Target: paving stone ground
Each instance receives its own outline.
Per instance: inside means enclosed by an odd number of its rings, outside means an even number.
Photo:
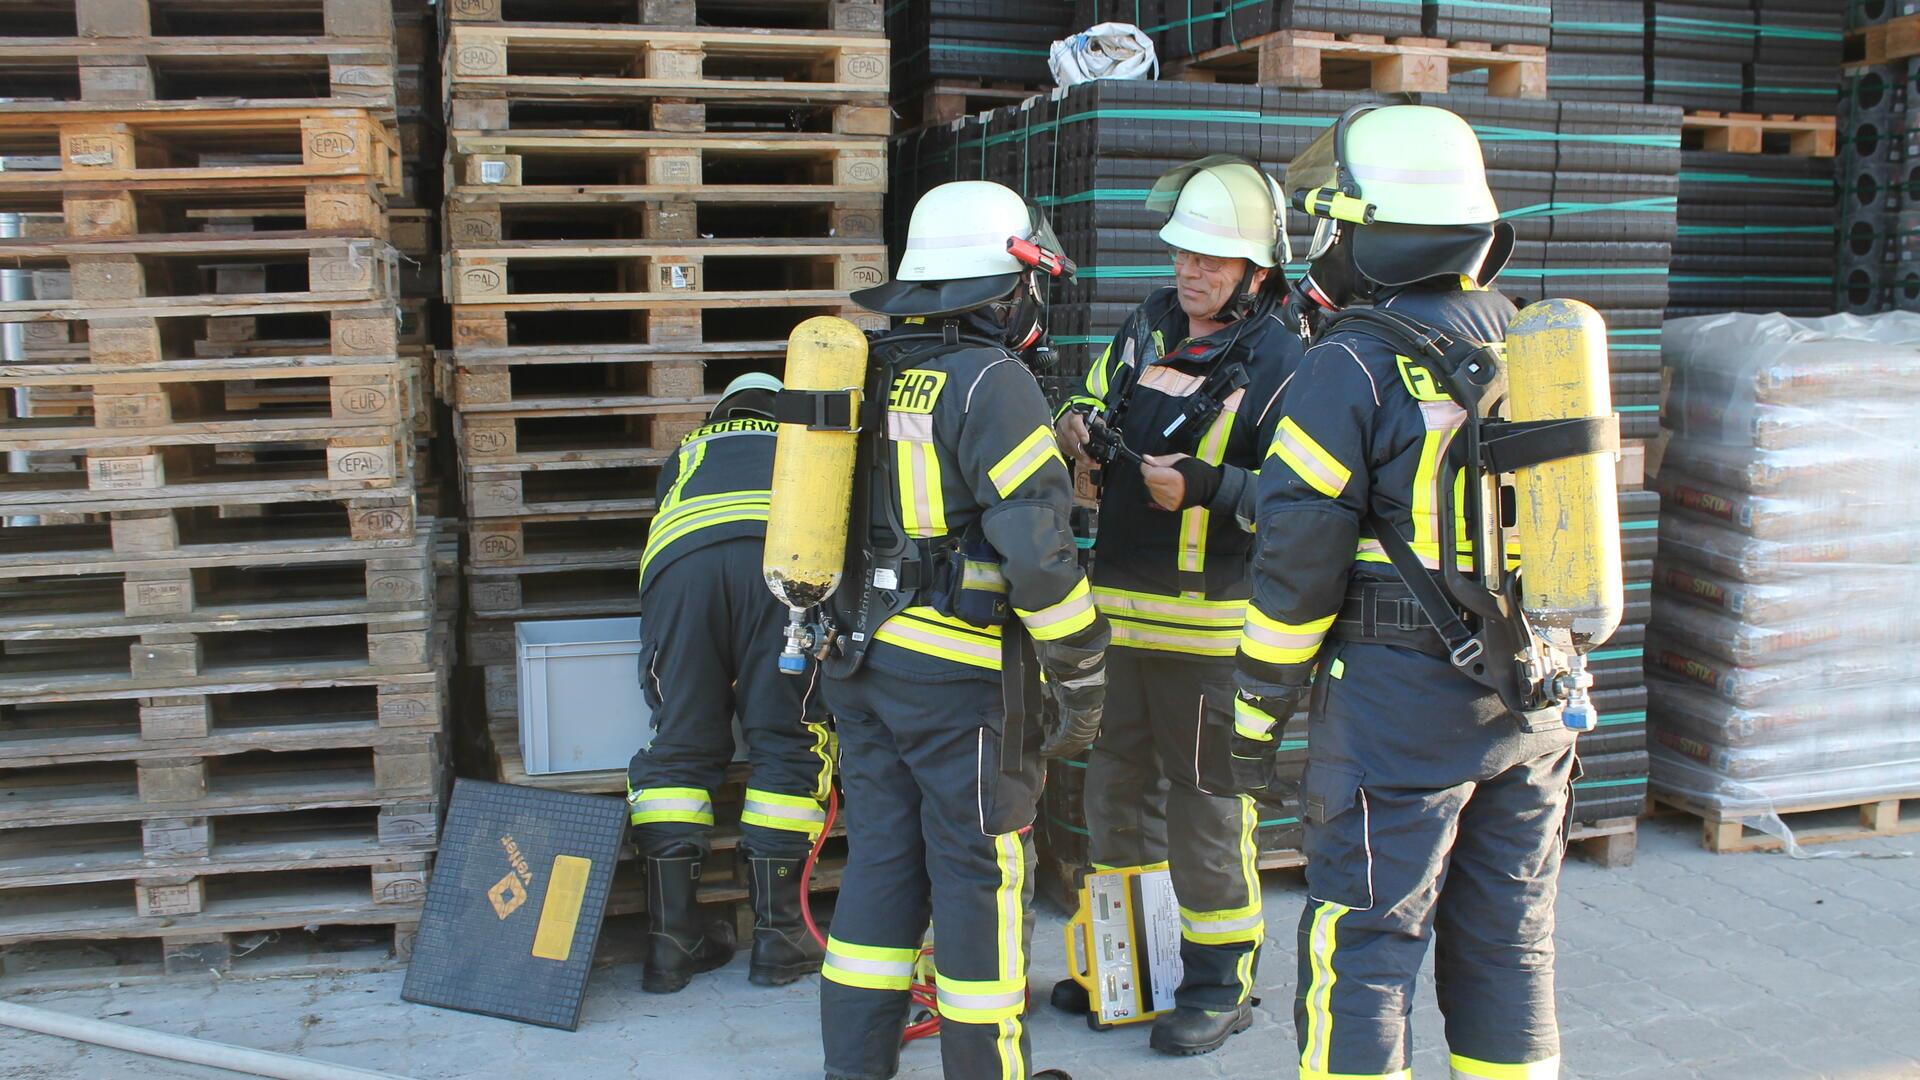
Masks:
[[[1920,1077],[1920,858],[1792,859],[1777,855],[1707,854],[1687,819],[1664,818],[1643,824],[1637,864],[1619,871],[1570,860],[1559,901],[1560,1005],[1568,1077],[1584,1080],[1897,1080]],[[10,1001],[412,1077],[502,1080],[819,1080],[817,995],[812,981],[770,991],[746,984],[744,954],[729,967],[670,998],[640,994],[636,965],[612,962],[595,971],[581,1031],[565,1033],[402,1003],[399,972],[298,979],[201,979],[80,991],[13,994]],[[1255,1027],[1212,1056],[1172,1060],[1149,1053],[1142,1029],[1095,1033],[1044,1005],[1045,989],[1064,972],[1059,915],[1043,909],[1036,932],[1033,1031],[1036,1065],[1065,1068],[1078,1080],[1294,1077],[1291,996],[1294,974],[1294,926],[1304,895],[1297,875],[1275,874],[1266,883],[1269,930]],[[223,1077],[233,1074],[148,1060],[0,1028],[0,1076],[8,1080]],[[1447,1076],[1443,1032],[1428,973],[1414,1019],[1415,1077]],[[914,1080],[939,1078],[937,1046],[922,1042],[908,1049],[900,1076]],[[1918,836],[1846,845],[1883,856],[1920,847]]]

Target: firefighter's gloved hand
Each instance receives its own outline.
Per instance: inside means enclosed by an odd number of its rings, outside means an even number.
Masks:
[[[1299,694],[1285,693],[1275,696],[1256,696],[1243,689],[1235,697],[1235,723],[1230,745],[1232,779],[1237,793],[1249,793],[1266,789],[1270,784],[1280,736],[1287,720],[1296,711]]]
[[[1056,705],[1057,720],[1047,733],[1040,752],[1044,758],[1074,757],[1092,746],[1099,733],[1107,685],[1105,655],[1109,633],[1104,617],[1086,632],[1059,641],[1034,641],[1035,652],[1043,670],[1045,691]]]

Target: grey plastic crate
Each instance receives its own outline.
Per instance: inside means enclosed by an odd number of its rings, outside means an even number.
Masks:
[[[535,775],[624,768],[633,754],[652,739],[651,711],[643,697],[638,665],[641,619],[636,617],[521,622],[516,625],[520,735],[525,772]]]

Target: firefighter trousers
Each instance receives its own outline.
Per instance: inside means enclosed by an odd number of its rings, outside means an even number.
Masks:
[[[1560,1074],[1554,995],[1554,904],[1575,766],[1571,733],[1559,730],[1527,733],[1497,699],[1437,658],[1385,645],[1338,642],[1324,657],[1310,718],[1308,763],[1302,789],[1309,897],[1299,927],[1299,968],[1294,1013],[1303,1080],[1405,1078],[1411,1065],[1411,1014],[1416,980],[1430,939],[1434,944],[1436,987],[1455,1080],[1552,1080]]]
[[[827,1074],[852,1080],[884,1080],[895,1075],[910,1005],[909,988],[930,918],[933,926],[943,1069],[948,1080],[1027,1080],[1030,1042],[1025,1022],[1034,860],[1031,831],[1041,776],[1038,724],[1020,724],[1022,755],[1001,769],[1005,713],[997,672],[934,683],[877,670],[871,661],[852,677],[827,681],[826,698],[837,720],[847,826],[848,864],[839,891],[822,976],[822,1034]]]
[[[831,773],[829,734],[819,700],[817,667],[800,676],[784,675],[776,669],[788,611],[768,591],[761,574],[763,546],[758,538],[742,536],[687,552],[650,579],[643,600],[640,669],[655,731],[651,744],[634,755],[628,768],[629,808],[635,842],[643,855],[654,855],[686,843],[707,854],[714,820],[712,796],[735,755],[733,720],[738,715],[751,771],[741,826],[743,845],[760,857],[789,858],[804,856],[821,830]]]
[[[1183,975],[1175,1003],[1215,1011],[1234,1007],[1251,995],[1264,928],[1257,864],[1257,811],[1250,797],[1212,795],[1201,789],[1200,762],[1202,741],[1210,745],[1231,733],[1234,660],[1230,657],[1178,656],[1118,646],[1108,652],[1109,684],[1101,733],[1090,753],[1084,801],[1093,864],[1113,868],[1167,864],[1181,911]]]

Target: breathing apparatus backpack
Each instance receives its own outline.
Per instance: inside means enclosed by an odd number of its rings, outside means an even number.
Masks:
[[[1572,300],[1546,300],[1520,311],[1509,328],[1503,361],[1500,349],[1381,308],[1353,309],[1330,316],[1322,335],[1341,330],[1366,334],[1388,345],[1465,412],[1465,423],[1449,447],[1437,480],[1437,571],[1429,570],[1399,531],[1375,512],[1365,521],[1460,671],[1499,694],[1507,708],[1527,719],[1558,709],[1565,727],[1584,732],[1597,725],[1584,654],[1611,636],[1620,623],[1624,603],[1613,454],[1618,450],[1618,422],[1611,410],[1604,324],[1594,309]],[[1469,561],[1456,533],[1456,520],[1471,530]]]

